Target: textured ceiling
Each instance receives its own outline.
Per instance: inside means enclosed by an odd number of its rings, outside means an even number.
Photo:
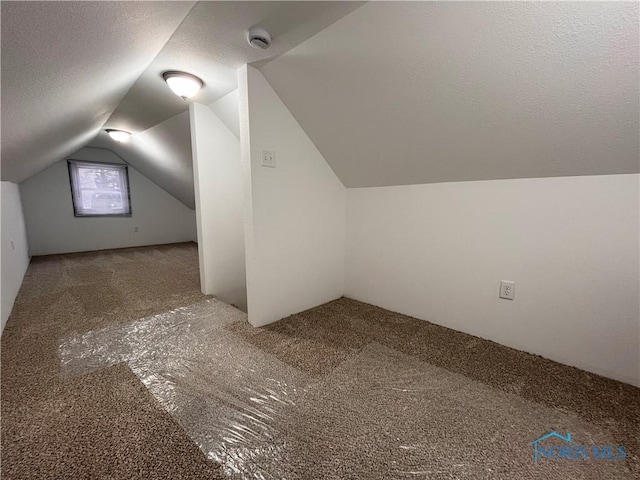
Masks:
[[[218,108],[233,131],[237,123],[232,113],[235,96],[224,96],[236,88],[236,68],[250,62],[259,67],[347,187],[503,178],[638,172],[638,3],[546,3],[370,2],[260,2],[142,2],[2,2],[2,179],[19,182],[86,145],[110,149],[186,204],[194,206],[190,138],[186,112],[188,104],[171,93],[159,76],[165,69],[184,69],[202,77],[206,86],[194,100]],[[243,35],[253,24],[268,28],[275,39],[271,50],[251,50]],[[116,144],[100,130],[106,127],[127,129],[136,133],[129,144]]]
[[[98,132],[130,88],[155,57],[193,6],[193,2],[12,2],[3,1],[1,5],[2,83],[2,133],[1,168],[2,180],[20,182],[87,144]]]
[[[177,70],[186,71],[201,77],[206,85],[192,100],[207,105],[237,88],[237,69],[247,63],[258,62],[264,63],[296,46],[363,4],[364,2],[205,2],[197,3],[162,50],[133,86],[106,124],[107,128],[123,129],[137,133],[187,110],[189,103],[170,93],[161,75],[165,70]],[[253,49],[248,43],[245,36],[248,29],[256,24],[265,28],[272,34],[273,43],[268,50]]]
[[[190,130],[187,110],[191,101],[209,105],[235,134],[239,136],[237,93],[237,69],[246,63],[257,61],[263,63],[289,50],[363,4],[358,2],[202,2],[194,7],[157,56],[140,77],[105,124],[105,128],[123,129],[134,133],[129,142],[121,144],[113,141],[102,131],[90,145],[94,147],[111,149],[135,168],[190,208],[195,208]],[[160,74],[166,70],[183,70],[197,75],[203,79],[205,86],[193,99],[185,102],[170,92]],[[273,45],[264,51],[251,48],[245,38],[246,29],[258,24],[272,33]]]
[[[193,180],[190,133],[187,110],[189,104],[173,94],[160,77],[164,70],[186,70],[201,77],[206,84],[193,101],[211,105],[237,135],[237,96],[227,94],[237,88],[237,67],[256,61],[261,65],[296,46],[360,6],[365,2],[4,2],[2,8],[2,180],[20,182],[87,145],[111,150],[188,206],[194,207]],[[268,29],[273,37],[272,47],[265,51],[251,49],[245,38],[246,29],[256,24]],[[110,140],[103,128],[120,128],[134,133],[129,142],[121,144]]]
[[[346,186],[355,187],[509,178],[624,173],[639,172],[639,94],[638,3],[591,2],[370,2],[260,69]]]

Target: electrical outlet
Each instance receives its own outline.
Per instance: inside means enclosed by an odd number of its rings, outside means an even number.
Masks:
[[[139,232],[139,228],[140,227],[136,226],[135,225],[134,230],[135,233]]]
[[[262,162],[260,163],[265,167],[276,168],[275,153],[274,151],[269,151],[263,150],[262,153]]]
[[[505,299],[514,300],[515,292],[515,282],[511,281],[506,281],[502,280],[500,284],[500,290],[499,297]]]
[[[15,249],[15,247],[14,240],[10,240],[10,243],[12,251],[16,250]]]

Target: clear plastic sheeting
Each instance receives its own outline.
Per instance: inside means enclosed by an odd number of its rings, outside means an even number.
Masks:
[[[64,374],[75,375],[127,361],[129,366],[156,398],[172,415],[208,457],[222,465],[225,473],[231,477],[264,479],[271,478],[284,478],[285,473],[281,470],[283,451],[280,428],[295,406],[301,387],[309,383],[308,376],[249,344],[222,327],[237,320],[246,321],[246,314],[217,300],[212,299],[124,325],[116,325],[67,339],[59,347]]]
[[[467,479],[520,478],[632,478],[624,462],[604,461],[533,462],[530,442],[552,430],[572,433],[574,440],[591,445],[615,445],[614,434],[564,411],[552,409],[448,371],[376,343],[370,343],[323,377],[312,377],[240,338],[223,327],[233,322],[246,321],[246,314],[213,299],[155,316],[65,339],[59,347],[64,374],[77,375],[125,361],[209,458],[221,464],[228,478],[257,479],[327,479],[454,478]]]

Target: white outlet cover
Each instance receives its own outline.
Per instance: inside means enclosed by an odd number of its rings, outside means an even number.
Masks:
[[[500,282],[500,290],[499,297],[505,299],[514,300],[515,294],[515,282],[511,281],[506,281],[504,280]]]

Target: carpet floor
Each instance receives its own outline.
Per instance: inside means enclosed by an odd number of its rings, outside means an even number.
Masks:
[[[109,325],[129,322],[146,315],[162,312],[200,298],[196,245],[180,245],[41,257],[32,259],[13,310],[2,335],[1,346],[2,479],[224,479],[218,465],[208,460],[169,413],[159,404],[125,363],[73,378],[62,375],[58,350],[60,338]]]
[[[4,478],[253,478],[293,479],[488,478],[550,478],[619,479],[640,477],[640,389],[344,297],[260,329],[250,327],[243,312],[199,293],[196,246],[191,243],[167,246],[34,258],[2,338],[2,474]],[[572,435],[574,445],[596,450],[602,458],[542,459],[534,463],[532,441],[550,431]],[[567,443],[555,438],[546,440],[547,452],[566,452]],[[625,446],[625,459],[606,458],[607,447]]]

